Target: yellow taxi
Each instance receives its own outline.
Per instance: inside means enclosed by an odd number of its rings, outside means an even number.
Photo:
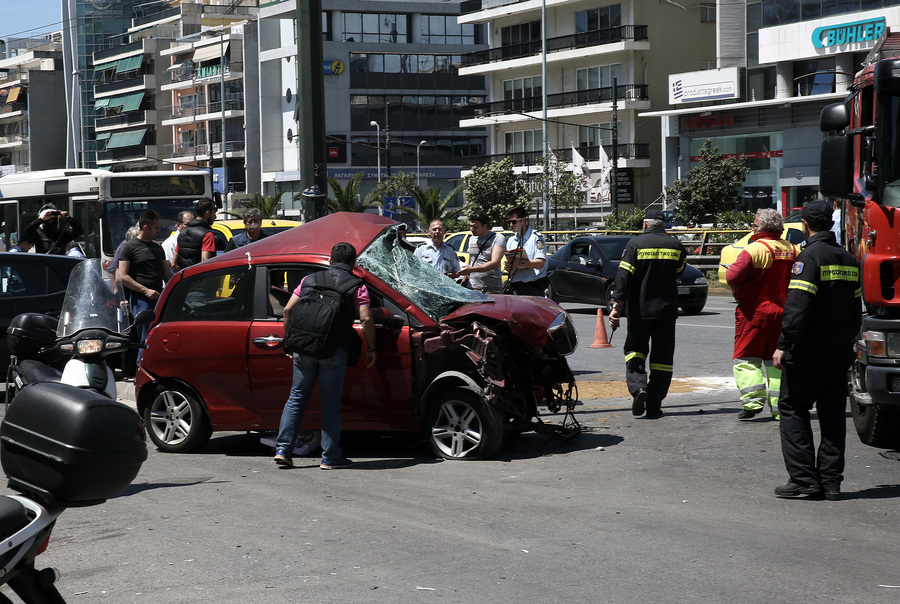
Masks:
[[[722,248],[720,256],[720,263],[718,269],[718,278],[721,286],[727,287],[726,276],[727,267],[735,262],[740,253],[749,244],[752,233],[749,233],[733,244]],[[792,243],[798,245],[802,244],[805,240],[802,230],[802,226],[800,222],[791,222],[784,224],[783,238]]]
[[[445,242],[449,245],[456,251],[460,264],[468,264],[470,260],[469,249],[469,244],[475,236],[471,231],[461,231],[463,232],[448,233],[445,237]],[[494,232],[498,232],[508,239],[514,233],[509,230],[499,231],[495,230]],[[504,281],[506,276],[504,273]]]

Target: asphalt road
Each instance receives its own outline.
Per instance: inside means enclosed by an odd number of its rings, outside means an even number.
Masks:
[[[898,455],[862,446],[850,428],[844,501],[780,500],[771,491],[786,480],[778,442],[778,424],[768,419],[737,422],[737,392],[716,379],[730,375],[730,301],[711,299],[710,312],[680,320],[676,375],[706,377],[706,388],[669,396],[664,405],[665,417],[657,421],[632,418],[627,397],[587,399],[577,408],[586,433],[574,440],[559,443],[531,433],[490,462],[437,462],[416,437],[346,435],[343,445],[356,464],[349,470],[321,471],[312,456],[288,471],[275,468],[269,451],[243,434],[219,434],[196,455],[172,455],[153,451],[134,483],[123,495],[97,507],[68,509],[60,518],[48,549],[38,560],[61,570],[60,589],[69,602],[287,603],[292,602],[590,602],[639,603],[656,602],[749,603],[798,602],[894,603],[900,598],[900,567],[894,557],[900,537]],[[610,349],[588,349],[585,341],[571,361],[581,380],[621,380],[623,330],[618,332]],[[580,334],[594,331],[596,308],[574,313]]]

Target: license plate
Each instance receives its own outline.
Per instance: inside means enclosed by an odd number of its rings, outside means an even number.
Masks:
[[[677,290],[677,294],[680,295],[686,295],[690,293],[690,288],[686,287],[678,287]]]

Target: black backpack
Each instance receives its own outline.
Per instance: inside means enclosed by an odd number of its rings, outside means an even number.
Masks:
[[[347,340],[353,319],[353,305],[347,293],[361,285],[362,280],[351,276],[337,285],[329,284],[334,278],[327,270],[307,276],[303,285],[299,302],[292,309],[290,324],[285,326],[286,331],[282,346],[286,353],[296,353],[320,360],[329,358],[334,355],[339,346]]]

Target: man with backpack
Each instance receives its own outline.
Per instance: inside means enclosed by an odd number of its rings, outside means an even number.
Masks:
[[[368,290],[361,280],[351,274],[356,258],[356,250],[350,243],[340,242],[331,249],[330,269],[306,276],[294,291],[284,310],[285,337],[283,341],[285,350],[293,359],[293,384],[283,412],[276,442],[275,464],[291,468],[294,445],[305,408],[318,379],[321,403],[321,444],[323,451],[320,468],[324,470],[347,468],[353,463],[344,457],[340,447],[341,418],[341,401],[346,365],[355,363],[361,344],[352,324],[356,316],[360,319],[366,344],[367,368],[376,362],[374,321],[371,314]]]

